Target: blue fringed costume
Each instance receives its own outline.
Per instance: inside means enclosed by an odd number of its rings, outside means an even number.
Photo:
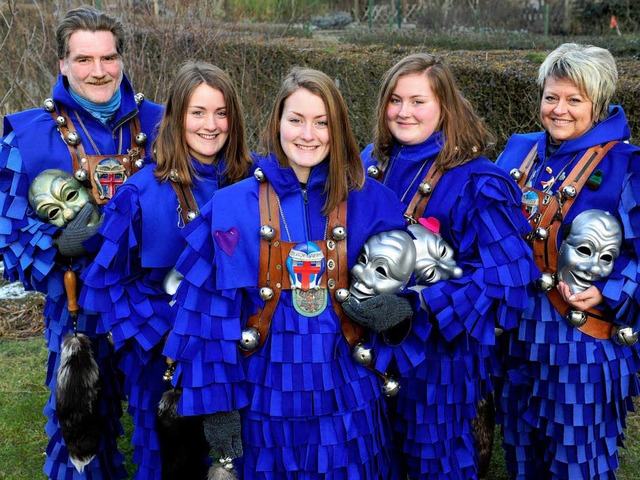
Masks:
[[[329,295],[327,307],[319,315],[305,316],[293,309],[291,290],[282,290],[265,343],[249,357],[243,356],[237,345],[248,317],[266,304],[259,296],[258,271],[260,246],[259,181],[251,178],[217,192],[200,217],[190,224],[187,239],[188,247],[176,266],[185,276],[177,294],[178,311],[175,325],[167,340],[164,353],[178,362],[174,380],[184,388],[178,411],[188,416],[240,409],[244,455],[235,464],[241,476],[248,479],[321,478],[348,479],[391,478],[395,469],[385,449],[389,438],[380,378],[374,372],[354,361]],[[302,190],[292,169],[280,167],[273,156],[259,165],[278,197],[281,213],[278,223],[283,240],[304,243],[310,240],[321,243],[332,234],[327,231],[327,218],[321,214],[329,159],[312,169],[306,189]],[[347,204],[347,254],[349,268],[354,264],[360,249],[368,237],[378,232],[405,227],[401,206],[390,191],[369,179],[363,189],[349,192]],[[409,341],[394,349],[399,364],[411,363],[418,353],[411,350]],[[389,348],[380,339],[372,338],[372,347],[379,352],[379,367],[384,369],[391,356],[384,352]]]
[[[162,350],[164,337],[172,326],[175,310],[170,307],[171,296],[164,289],[164,278],[174,266],[185,245],[182,230],[184,226],[178,208],[178,199],[170,181],[159,183],[154,174],[155,169],[150,165],[130,179],[117,193],[105,209],[105,218],[99,233],[103,238],[102,246],[94,261],[82,276],[85,284],[80,301],[81,306],[102,313],[102,332],[111,331],[119,360],[119,367],[125,376],[125,389],[134,426],[132,441],[134,447],[133,460],[139,465],[135,478],[149,480],[162,478],[160,451],[155,425],[155,417],[160,399],[168,387],[162,378],[166,365]],[[191,159],[196,174],[192,191],[197,204],[203,206],[223,184],[224,161],[212,166]]]
[[[48,477],[63,480],[87,478],[92,480],[126,478],[122,457],[116,446],[116,439],[122,432],[119,420],[121,413],[121,390],[116,377],[112,350],[105,335],[97,335],[99,316],[81,309],[78,318],[78,330],[91,338],[101,377],[100,412],[104,422],[104,436],[98,455],[84,468],[84,474],[78,473],[68,458],[68,452],[62,438],[55,409],[55,389],[61,342],[74,327],[69,315],[63,281],[64,273],[69,267],[79,273],[88,265],[90,258],[74,258],[72,264],[58,255],[52,241],[59,228],[39,220],[28,204],[28,188],[35,176],[45,169],[56,168],[74,173],[68,148],[61,136],[50,113],[42,108],[7,115],[4,119],[4,135],[0,151],[0,248],[5,266],[5,277],[11,280],[20,280],[26,289],[39,291],[47,295],[44,312],[46,341],[49,349],[46,384],[52,392],[43,412],[48,416],[46,432],[50,439],[44,469]],[[151,141],[162,112],[161,106],[143,100],[138,106],[130,82],[124,77],[121,86],[121,105],[112,122],[107,126],[101,123],[74,101],[68,91],[66,80],[61,75],[53,90],[53,100],[58,108],[63,107],[69,113],[76,112],[83,127],[76,130],[88,154],[127,154],[127,146],[133,145],[128,124],[135,118],[139,119],[142,130]],[[118,151],[120,143],[124,151]]]
[[[430,334],[422,346],[426,359],[402,378],[393,423],[397,449],[402,452],[401,472],[413,479],[464,479],[477,478],[478,461],[472,424],[479,402],[491,389],[490,376],[494,364],[495,326],[510,330],[517,325],[519,313],[527,306],[527,285],[538,276],[526,244],[520,237],[530,229],[520,214],[518,189],[512,180],[485,158],[481,157],[444,173],[435,187],[422,217],[434,217],[440,222],[442,238],[456,251],[456,262],[464,274],[458,279],[441,280],[421,290],[424,309],[414,317],[414,327],[430,328]],[[393,148],[389,164],[380,180],[394,191],[405,205],[409,205],[419,185],[440,151],[442,143],[441,132],[435,132],[422,144],[410,146],[396,144]],[[373,145],[369,145],[361,154],[366,167],[378,164],[372,156]]]
[[[519,327],[510,337],[506,374],[499,410],[504,427],[504,444],[509,472],[516,478],[597,479],[613,479],[618,465],[618,447],[623,444],[626,413],[633,408],[632,397],[640,393],[637,373],[640,369],[638,346],[622,346],[609,339],[593,338],[570,324],[553,307],[544,292],[535,291],[523,316]],[[532,187],[540,190],[564,169],[567,175],[589,147],[619,139],[598,165],[592,182],[580,191],[563,222],[566,226],[580,213],[588,209],[601,209],[615,215],[623,227],[622,251],[610,276],[594,283],[604,297],[604,302],[598,307],[612,324],[632,327],[636,333],[639,329],[638,251],[640,232],[640,178],[640,149],[623,141],[629,140],[629,127],[622,107],[612,106],[609,117],[576,139],[564,141],[553,155],[547,153],[547,134],[543,132],[512,136],[497,163],[507,171],[518,168],[531,149],[536,146],[537,160],[528,178]],[[557,181],[550,188],[554,194],[562,182]],[[558,245],[563,241],[559,234]]]

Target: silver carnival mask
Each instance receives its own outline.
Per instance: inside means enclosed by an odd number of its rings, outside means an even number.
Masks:
[[[434,218],[420,219],[418,224],[409,225],[408,229],[415,238],[414,242],[416,250],[416,261],[414,271],[415,279],[418,284],[431,284],[441,280],[445,280],[451,278],[459,278],[462,274],[462,270],[456,265],[453,248],[444,240],[438,232],[439,228],[439,222]]]
[[[569,287],[572,293],[578,293],[590,287],[593,281],[603,278],[611,274],[615,261],[619,255],[622,238],[621,226],[615,217],[607,212],[591,208],[577,215],[571,225],[570,233],[561,245],[559,250],[557,275],[559,281],[565,282]]]
[[[414,268],[416,253],[411,236],[402,230],[392,230],[371,236],[364,245],[356,263],[351,270],[351,285],[349,291],[352,297],[359,301],[381,294],[393,294],[401,292],[410,278]]]
[[[70,173],[56,169],[47,169],[40,173],[32,182],[29,188],[28,197],[30,205],[37,215],[42,220],[59,227],[63,227],[70,222],[91,199],[90,192],[77,181]],[[88,226],[96,225],[99,221],[99,214],[97,209]]]

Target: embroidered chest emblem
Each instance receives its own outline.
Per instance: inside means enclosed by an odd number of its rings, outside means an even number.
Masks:
[[[126,180],[128,176],[124,166],[119,163],[115,158],[106,158],[97,165],[94,172],[94,179],[98,188],[100,199],[112,198],[116,191]]]
[[[320,287],[322,276],[325,271],[326,263],[322,250],[313,242],[303,242],[298,244],[290,251],[286,264],[290,279],[293,305],[297,312],[305,316],[316,316],[323,312],[327,305],[327,290]]]

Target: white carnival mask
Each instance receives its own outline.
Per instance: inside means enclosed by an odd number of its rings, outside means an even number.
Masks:
[[[570,233],[561,245],[559,250],[557,276],[559,281],[565,282],[573,293],[584,291],[592,285],[593,281],[607,277],[613,271],[614,263],[620,253],[622,237],[621,226],[615,217],[607,212],[596,209],[591,209],[583,212],[576,216],[571,225]]]
[[[416,250],[416,261],[414,271],[415,279],[418,284],[431,284],[441,280],[445,280],[451,278],[459,278],[462,274],[462,270],[456,265],[453,248],[443,239],[439,233],[439,229],[440,225],[437,219],[430,217],[419,219],[419,223],[408,226],[408,229],[415,238],[414,243]]]

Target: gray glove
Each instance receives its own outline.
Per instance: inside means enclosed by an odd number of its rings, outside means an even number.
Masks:
[[[377,332],[385,332],[406,320],[410,320],[413,315],[411,304],[406,298],[400,297],[393,294],[381,294],[359,302],[353,297],[351,297],[341,305],[344,311],[352,320]]]
[[[87,225],[91,220],[98,208],[95,204],[88,202],[77,215],[65,228],[55,241],[60,254],[66,257],[82,256],[87,253],[83,243],[97,233],[101,223],[100,221],[90,226]]]
[[[204,416],[204,430],[205,436],[212,450],[223,458],[237,458],[243,456],[243,450],[241,436],[241,424],[239,412],[236,410],[232,411],[226,411]]]

